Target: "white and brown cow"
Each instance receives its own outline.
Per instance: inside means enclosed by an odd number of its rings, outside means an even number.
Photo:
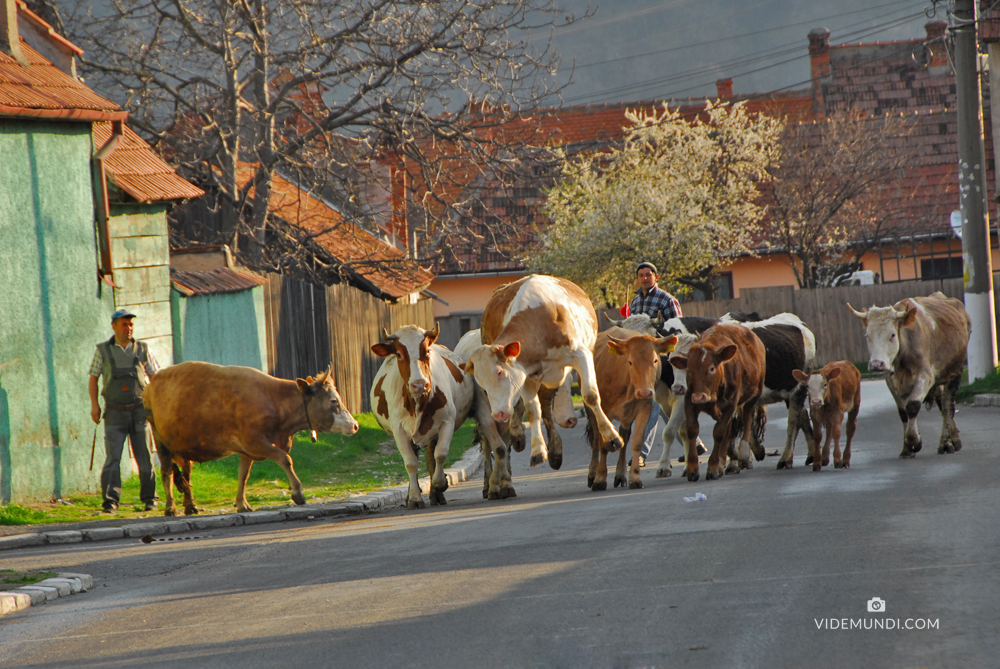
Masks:
[[[529,424],[532,466],[546,462],[548,455],[542,425],[539,391],[542,387],[556,389],[564,383],[571,368],[579,375],[584,402],[593,412],[598,429],[613,451],[622,446],[621,439],[601,407],[592,353],[597,334],[597,316],[589,298],[579,287],[567,280],[543,275],[531,275],[496,289],[485,308],[482,321],[482,344],[471,352],[466,367],[487,394],[494,419],[501,422],[509,421],[518,398],[524,401]]]
[[[454,431],[464,422],[470,411],[473,399],[473,382],[460,368],[462,360],[446,348],[434,343],[439,333],[439,324],[431,332],[414,325],[405,325],[391,335],[383,330],[383,341],[370,347],[375,354],[386,359],[374,378],[370,399],[377,421],[395,440],[409,476],[407,509],[424,508],[417,476],[418,463],[417,450],[422,447],[427,448],[427,465],[431,478],[430,505],[446,504],[444,493],[449,486],[444,469]]]
[[[626,480],[625,473],[625,448],[620,452],[616,469],[615,487],[627,485],[631,488],[642,488],[639,460],[646,425],[649,419],[657,385],[660,378],[661,357],[669,353],[677,342],[677,336],[658,338],[618,327],[612,327],[598,335],[594,353],[595,367],[604,410],[610,418],[619,420],[623,431],[634,422],[634,430],[631,435],[631,466]],[[591,444],[592,456],[587,485],[594,491],[607,489],[607,446],[593,427],[595,420],[588,420],[587,434]]]
[[[969,317],[961,301],[937,292],[930,296],[906,298],[891,306],[870,308],[860,312],[847,305],[852,313],[864,323],[870,355],[869,370],[885,372],[888,387],[895,400],[904,429],[903,447],[900,458],[912,458],[921,449],[922,443],[917,427],[917,417],[922,403],[936,402],[941,410],[943,423],[938,453],[951,453],[962,449],[959,433],[954,421],[955,399],[965,361],[970,332]]]
[[[798,369],[792,371],[798,381],[806,386],[808,393],[808,403],[813,425],[814,437],[810,452],[814,472],[829,464],[831,441],[834,448],[834,468],[850,468],[851,444],[857,425],[857,419],[860,407],[860,373],[854,364],[848,361],[836,361],[808,374]],[[840,447],[841,425],[847,412],[846,444],[842,455]],[[819,444],[825,428],[826,439],[820,454]]]

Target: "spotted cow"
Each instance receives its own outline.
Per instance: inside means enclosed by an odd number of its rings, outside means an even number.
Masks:
[[[453,433],[464,422],[470,411],[473,399],[473,380],[460,369],[462,361],[444,346],[434,344],[439,332],[439,324],[431,332],[414,325],[405,325],[391,335],[383,331],[383,341],[370,347],[376,355],[386,359],[374,378],[370,398],[377,421],[395,440],[409,476],[407,509],[425,508],[417,476],[419,448],[427,448],[427,467],[431,476],[430,505],[446,504],[444,493],[448,486],[443,464],[448,454]]]
[[[970,321],[963,303],[940,292],[925,297],[904,298],[892,306],[876,307],[858,311],[847,305],[853,314],[864,323],[870,356],[869,371],[886,372],[886,383],[896,403],[904,429],[903,447],[900,458],[911,458],[923,448],[917,425],[921,403],[937,403],[941,411],[943,423],[938,453],[953,453],[961,449],[962,444],[954,421],[955,401],[965,361],[970,332]]]

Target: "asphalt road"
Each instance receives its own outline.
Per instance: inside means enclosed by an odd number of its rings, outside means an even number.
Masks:
[[[653,479],[653,468],[643,470],[645,489],[590,492],[586,486],[587,453],[580,428],[563,432],[567,455],[562,470],[527,469],[528,453],[515,454],[516,499],[487,503],[476,480],[448,491],[449,506],[410,512],[397,509],[353,520],[327,520],[211,531],[181,544],[130,540],[32,548],[0,554],[3,568],[47,568],[92,574],[99,585],[92,591],[0,618],[0,667],[21,667],[661,667],[991,667],[1000,665],[1000,488],[996,483],[1000,411],[962,406],[957,419],[965,447],[955,455],[937,455],[938,413],[921,413],[925,449],[913,460],[898,460],[903,432],[882,381],[864,383],[861,419],[850,470],[807,469],[801,436],[793,471],[776,471],[776,456],[748,471],[713,482],[688,483],[676,463],[671,479]],[[766,441],[768,452],[783,446],[785,410],[772,408]],[[868,613],[867,602],[876,596],[884,600],[884,613]],[[708,500],[685,503],[698,491]]]

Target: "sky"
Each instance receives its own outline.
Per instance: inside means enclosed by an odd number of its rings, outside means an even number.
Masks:
[[[594,15],[555,31],[538,31],[529,38],[536,45],[543,46],[550,35],[563,63],[558,76],[571,82],[563,93],[564,104],[573,105],[715,95],[717,78],[732,77],[735,94],[762,93],[786,87],[805,89],[809,78],[808,33],[812,28],[825,27],[831,31],[830,44],[897,40],[924,37],[932,0],[593,0],[588,4]],[[579,17],[587,13],[588,0],[559,0],[560,7]],[[932,20],[947,20],[945,2],[939,5]]]

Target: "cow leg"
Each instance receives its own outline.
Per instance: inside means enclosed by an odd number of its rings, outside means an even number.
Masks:
[[[192,460],[184,459],[180,468],[175,471],[174,483],[177,488],[182,491],[186,516],[199,514],[193,496],[193,488],[191,483],[191,479],[193,464]],[[178,477],[182,480],[178,484]]]
[[[540,388],[538,396],[541,408],[541,416],[546,430],[548,461],[552,470],[558,470],[562,463],[562,442],[561,437],[555,427],[553,406],[554,398],[558,393],[559,389],[551,389],[544,386]]]
[[[417,476],[419,460],[409,435],[400,426],[396,426],[392,432],[399,452],[404,462],[408,474],[409,482],[407,501],[407,509],[425,508],[425,504],[422,498]]]
[[[607,462],[608,450],[605,444],[600,441],[600,436],[598,433],[596,436],[600,445],[598,447],[598,460],[593,483],[591,487],[591,491],[602,491],[607,489]]]
[[[699,480],[700,476],[700,465],[697,453],[697,442],[700,431],[700,427],[698,421],[698,412],[686,397],[684,402],[685,414],[685,421],[687,436],[685,459],[685,474],[689,482],[695,482]]]
[[[626,458],[625,449],[619,449],[619,456],[616,465],[614,487],[625,487],[628,482],[628,478],[626,472]],[[641,449],[641,432],[637,432],[633,433],[634,423],[625,423],[620,425],[618,431],[624,442],[627,443],[634,434],[640,438],[640,451]],[[634,452],[632,456],[634,463],[637,456]]]
[[[254,460],[245,455],[241,455],[238,473],[238,489],[235,506],[238,512],[249,512],[254,511],[247,502],[245,494],[246,485]]]
[[[177,509],[174,500],[173,490],[174,484],[174,469],[173,456],[169,449],[154,432],[154,438],[157,444],[157,452],[161,467],[161,478],[164,490],[165,516],[177,516]]]
[[[962,446],[957,427],[954,421],[955,406],[956,396],[960,381],[960,376],[955,375],[947,384],[940,386],[940,409],[942,416],[942,430],[938,453],[953,453],[959,451]]]
[[[917,379],[911,392],[902,402],[897,397],[897,405],[899,409],[901,419],[904,423],[904,438],[903,449],[900,455],[901,458],[911,458],[923,448],[917,425],[917,418],[923,401],[934,382],[926,373],[922,373]]]
[[[832,410],[828,419],[828,433],[826,442],[823,451],[822,466],[829,466],[830,460],[831,443],[832,443],[834,459],[836,461],[841,459],[839,442],[841,434],[844,413],[841,408],[840,410]]]
[[[529,377],[521,391],[521,397],[524,402],[529,425],[529,430],[531,437],[531,453],[530,466],[534,467],[545,462],[548,456],[545,439],[542,431],[541,404],[538,395],[540,382]]]
[[[511,418],[509,420],[509,425],[510,437],[509,441],[511,449],[516,452],[522,452],[526,445],[527,441],[523,423],[523,417],[525,413],[525,406],[523,400],[519,399],[513,409]],[[488,398],[484,401],[488,402]]]
[[[568,428],[572,428],[576,427],[578,420],[572,401],[572,383],[573,377],[572,373],[567,373],[563,384],[558,387],[554,394],[552,408],[554,421],[561,427]]]
[[[572,353],[571,366],[578,372],[584,403],[592,410],[603,441],[608,444],[608,449],[612,452],[623,447],[624,443],[616,431],[613,425],[601,407],[600,398],[592,354],[589,350],[579,350]]]
[[[450,450],[450,446],[455,427],[455,416],[445,414],[444,423],[440,429],[438,435],[432,444],[428,446],[427,461],[431,476],[431,484],[429,496],[431,506],[447,504],[444,494],[449,485],[444,466]]]
[[[662,435],[663,447],[660,458],[657,464],[656,478],[669,478],[672,474],[672,467],[670,463],[670,453],[673,441],[680,436],[686,439],[686,430],[684,430],[684,404],[682,398],[672,398],[672,405],[668,399],[660,403],[661,409],[667,418],[665,427]],[[659,389],[656,396],[660,396]]]
[[[637,414],[636,412],[631,439],[631,449],[632,453],[631,466],[629,470],[629,489],[640,489],[644,487],[641,477],[639,462],[640,453],[643,445],[645,430],[650,418],[652,411],[652,401],[644,401],[639,404]],[[623,454],[620,459],[624,458]]]
[[[716,480],[723,475],[727,452],[731,437],[732,428],[731,424],[735,411],[735,407],[729,407],[722,412],[713,430],[713,437],[714,443],[712,453],[709,458],[706,476],[706,480]],[[696,457],[696,449],[691,441],[690,433],[692,421],[689,420],[688,428],[689,434],[688,457]],[[748,421],[744,421],[744,430],[748,430],[750,426]]]
[[[851,446],[852,440],[856,430],[857,424],[857,419],[860,407],[860,391],[855,398],[854,403],[847,416],[846,437],[846,443],[840,468],[850,468]],[[835,467],[838,466],[835,460]]]

